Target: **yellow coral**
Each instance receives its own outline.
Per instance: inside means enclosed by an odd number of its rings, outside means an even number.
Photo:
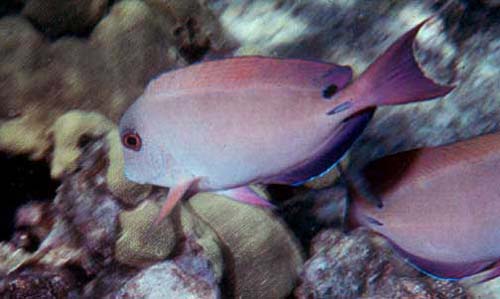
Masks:
[[[135,209],[131,211],[122,212],[119,217],[121,232],[120,236],[115,245],[115,259],[122,263],[135,266],[143,266],[166,258],[171,252],[176,244],[177,240],[173,222],[170,217],[157,226],[152,226],[153,219],[159,214],[160,207],[151,200],[145,201]]]
[[[0,148],[5,151],[20,154],[31,154],[32,159],[37,159],[42,157],[50,147],[50,142],[46,137],[45,127],[40,125],[43,121],[42,112],[32,106],[30,106],[25,109],[22,116],[11,120],[0,123]]]
[[[301,270],[303,262],[302,252],[300,247],[284,224],[275,215],[264,209],[237,202],[226,197],[209,193],[198,193],[188,201],[190,209],[214,230],[227,251],[225,257],[232,263],[226,266],[226,270],[233,275],[235,296],[239,298],[284,298],[290,293]]]
[[[77,166],[77,161],[81,154],[81,150],[78,146],[82,136],[87,136],[96,137],[105,134],[113,128],[113,124],[105,117],[99,113],[74,110],[66,113],[57,119],[53,125],[49,130],[49,134],[53,135],[54,143],[54,147],[53,158],[51,164],[51,176],[54,178],[59,178],[65,173],[74,171]]]
[[[76,169],[78,160],[81,154],[81,150],[78,145],[83,136],[95,137],[105,135],[109,146],[109,152],[108,154],[109,164],[106,176],[108,186],[111,192],[117,197],[128,204],[136,204],[144,199],[151,192],[151,186],[147,185],[138,185],[127,180],[124,175],[124,164],[119,135],[117,128],[111,121],[101,114],[93,112],[85,112],[77,110],[73,110],[66,113],[57,119],[54,124],[49,130],[49,134],[52,134],[54,141],[53,157],[51,163],[51,175],[55,178],[59,178],[65,173],[70,173]]]
[[[163,221],[157,226],[153,226],[153,222],[156,218],[160,209],[160,204],[150,200],[146,200],[133,210],[121,213],[119,217],[121,230],[120,236],[115,245],[116,259],[122,263],[134,266],[142,266],[165,259],[173,250],[181,236],[187,236],[195,238],[198,244],[203,248],[205,256],[211,261],[216,278],[221,279],[223,272],[223,259],[217,235],[209,226],[200,219],[192,215],[192,213],[181,205],[176,209]]]
[[[142,201],[151,191],[151,185],[138,185],[126,179],[124,175],[124,162],[120,139],[118,130],[115,128],[109,132],[107,136],[107,140],[109,147],[109,151],[108,155],[109,159],[109,164],[106,177],[107,178],[108,187],[113,194],[115,196],[119,198],[124,202],[128,204],[134,205]]]

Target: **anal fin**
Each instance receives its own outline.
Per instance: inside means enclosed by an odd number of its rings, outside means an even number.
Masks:
[[[247,186],[243,186],[245,187],[241,187],[213,192],[216,194],[225,196],[237,201],[247,204],[257,206],[268,208],[274,208],[274,206],[266,199],[251,188]]]
[[[350,117],[343,122],[341,127],[331,136],[321,153],[301,165],[299,165],[283,174],[269,179],[266,183],[286,184],[299,185],[303,184],[310,180],[320,177],[328,173],[345,154],[367,126],[373,115],[375,108],[369,108]]]
[[[409,253],[391,241],[391,243],[396,251],[406,258],[410,265],[411,265],[418,270],[436,279],[451,280],[460,280],[464,278],[468,279],[488,268],[495,262],[493,261],[480,261],[457,263],[450,263],[430,260],[425,258],[416,256]],[[492,274],[496,274],[496,276],[492,276],[486,280],[490,279],[499,275],[498,268],[492,268],[498,272],[492,272]],[[485,281],[484,279],[479,282]]]

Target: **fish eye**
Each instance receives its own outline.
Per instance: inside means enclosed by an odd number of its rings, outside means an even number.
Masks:
[[[128,132],[122,135],[122,143],[125,147],[135,151],[139,151],[141,149],[142,143],[141,139],[139,135],[139,134],[132,132]]]

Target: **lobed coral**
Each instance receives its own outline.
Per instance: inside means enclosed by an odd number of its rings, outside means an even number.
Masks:
[[[211,47],[218,49],[224,46],[217,24],[209,12],[195,1],[187,1],[197,14],[186,16],[185,12],[179,11],[168,2],[145,3],[140,1],[121,1],[112,7],[108,15],[98,12],[94,18],[82,12],[82,18],[91,23],[97,23],[87,39],[66,37],[50,42],[24,18],[13,16],[0,19],[0,38],[2,42],[0,49],[0,99],[3,104],[0,110],[0,150],[19,154],[30,154],[36,159],[46,156],[53,145],[51,135],[55,128],[61,128],[60,124],[54,126],[56,120],[67,111],[78,109],[88,112],[98,112],[114,122],[141,92],[147,82],[154,76],[167,69],[180,66],[200,58]],[[77,6],[68,4],[58,5],[58,1],[33,1],[28,2],[24,9],[26,15],[30,12],[39,14],[50,13],[49,20],[61,20],[56,15],[61,14],[73,21],[72,10],[100,8],[106,1],[87,1]],[[51,31],[65,31],[64,24],[56,23]],[[57,6],[55,10],[36,9],[41,6]],[[63,172],[56,168],[54,175],[59,175]]]

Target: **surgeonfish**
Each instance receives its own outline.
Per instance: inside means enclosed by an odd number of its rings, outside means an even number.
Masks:
[[[489,280],[500,275],[499,259],[500,255],[500,133],[495,133],[444,146],[418,149],[387,156],[369,163],[361,172],[362,180],[368,184],[367,189],[382,200],[384,207],[378,208],[356,192],[356,188],[351,188],[351,203],[347,216],[352,228],[361,225],[369,228],[386,237],[409,262],[421,270],[436,277],[450,279],[461,279],[482,272],[482,281]]]
[[[265,206],[270,204],[246,186],[253,183],[296,184],[320,175],[331,168],[347,151],[369,122],[376,107],[382,105],[395,105],[427,100],[446,95],[453,87],[436,84],[423,74],[413,56],[413,42],[424,21],[400,37],[352,83],[352,68],[331,63],[255,56],[239,57],[203,62],[165,73],[150,82],[143,93],[122,116],[119,126],[125,162],[125,176],[136,183],[147,183],[171,188],[157,221],[164,218],[185,194],[206,191],[218,192],[242,202]]]

